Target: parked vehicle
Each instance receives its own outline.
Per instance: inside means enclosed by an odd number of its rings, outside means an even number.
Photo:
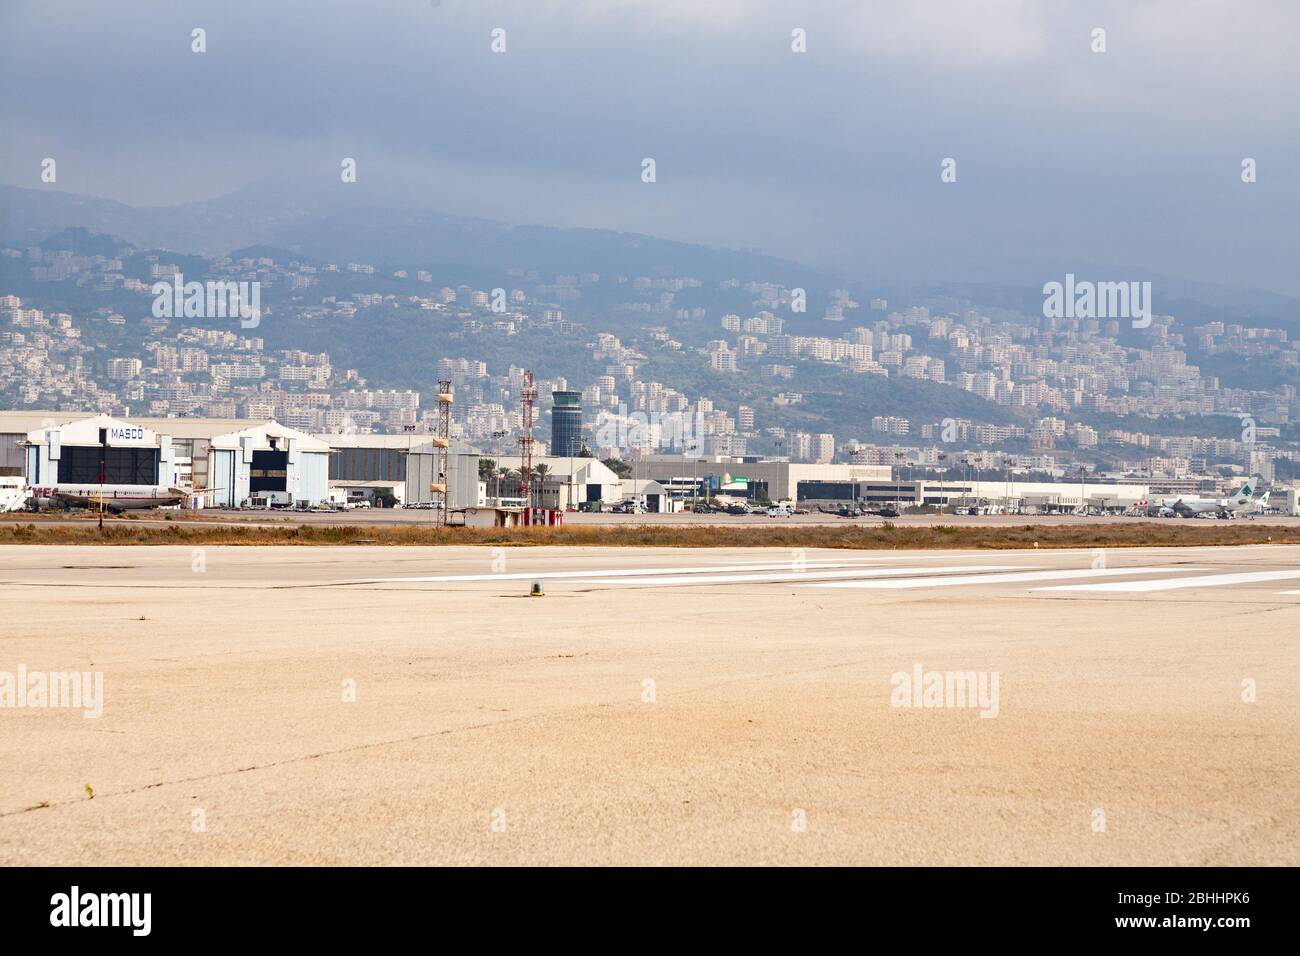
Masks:
[[[769,517],[792,517],[794,511],[787,505],[774,505],[766,509],[766,515]]]

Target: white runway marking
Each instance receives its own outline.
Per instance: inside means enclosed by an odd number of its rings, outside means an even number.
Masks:
[[[1034,589],[1040,591],[1120,592],[1126,593],[1149,592],[1199,587],[1214,587],[1265,581],[1273,581],[1300,578],[1300,570],[1282,570],[1232,573],[1169,579],[1058,586]]]
[[[792,568],[793,561],[743,565],[717,565],[696,567],[612,569],[558,571],[539,571],[458,575],[396,577],[360,580],[348,583],[366,584],[379,583],[440,583],[601,577],[681,575],[721,572],[788,570]],[[904,559],[895,555],[833,562],[806,562],[805,568],[846,568],[858,566],[869,566],[868,562]]]
[[[767,573],[728,575],[707,575],[676,579],[657,577],[633,578],[614,580],[593,580],[585,583],[617,585],[682,586],[706,584],[797,581],[813,577],[821,579],[838,578],[886,577],[905,575],[921,575],[984,571],[1000,571],[1028,567],[1024,565],[971,565],[952,567],[943,566],[928,568],[921,567],[891,568],[863,567],[845,571],[822,571],[811,569],[803,571],[786,570],[782,573]]]
[[[808,584],[807,587],[842,588],[902,589],[1020,582],[1137,574],[1166,573],[1174,569],[1167,567],[1130,567],[1126,568],[1112,568],[1036,571],[981,575],[960,575],[952,577],[930,578],[911,578],[900,580],[830,582],[821,584]],[[1177,570],[1202,571],[1208,569],[1196,567]]]

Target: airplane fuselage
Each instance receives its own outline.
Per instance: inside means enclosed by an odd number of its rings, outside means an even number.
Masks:
[[[44,500],[76,507],[97,509],[101,507],[111,511],[137,510],[179,504],[185,499],[185,493],[179,490],[161,486],[117,485],[83,485],[60,484],[33,487],[31,497],[39,501]]]

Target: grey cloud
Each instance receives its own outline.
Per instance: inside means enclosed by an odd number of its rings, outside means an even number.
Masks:
[[[0,36],[0,120],[6,132],[0,179],[30,186],[40,157],[58,151],[69,173],[59,186],[141,204],[209,197],[269,175],[331,183],[341,155],[357,156],[366,183],[428,207],[513,220],[600,226],[748,246],[843,269],[923,275],[995,273],[1029,257],[1100,262],[1296,292],[1294,221],[1300,193],[1287,168],[1298,140],[1293,97],[1300,71],[1288,48],[1300,29],[1300,7],[1290,4],[953,2],[900,3],[578,0],[558,2],[233,3],[17,5],[6,8]],[[1260,182],[1246,188],[1236,174],[1243,155],[1260,160]],[[937,163],[946,155],[958,158],[959,184],[940,186]],[[637,178],[642,156],[657,158],[660,182],[644,188]],[[489,30],[506,27],[510,53],[489,53]],[[807,28],[809,54],[789,53],[789,30]],[[209,53],[189,53],[191,27],[207,28]],[[1089,53],[1089,30],[1107,28],[1109,52]]]

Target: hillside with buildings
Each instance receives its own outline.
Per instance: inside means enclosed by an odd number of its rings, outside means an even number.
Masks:
[[[557,390],[581,395],[583,446],[599,458],[633,459],[665,453],[887,466],[945,472],[1168,475],[1249,473],[1286,480],[1297,473],[1300,353],[1286,328],[1211,321],[1189,327],[1176,316],[1159,314],[1142,330],[1113,320],[1056,318],[921,291],[903,302],[837,285],[795,286],[778,272],[761,279],[600,272],[562,273],[426,263],[388,270],[371,262],[307,257],[267,244],[212,258],[137,247],[115,236],[70,227],[31,245],[0,247],[0,403],[8,408],[95,412],[126,416],[270,420],[313,434],[431,434],[437,417],[428,395],[438,379],[455,384],[454,438],[490,455],[517,448],[522,374],[531,369],[543,397]],[[211,288],[242,285],[257,295],[254,311],[213,314]]]

